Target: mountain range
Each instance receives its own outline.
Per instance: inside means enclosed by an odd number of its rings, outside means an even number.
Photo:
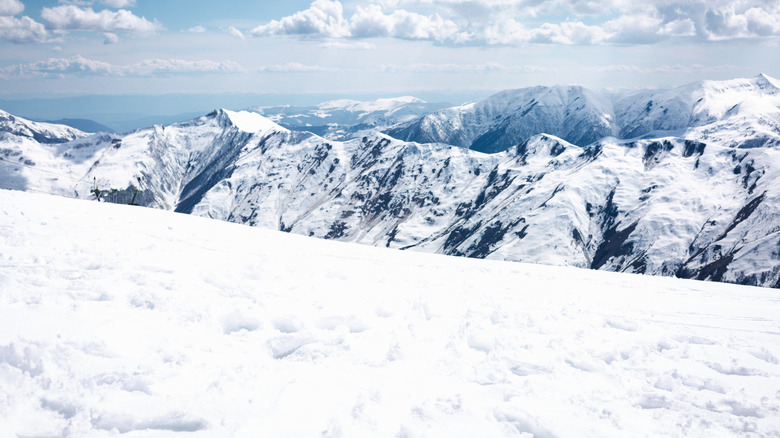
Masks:
[[[735,147],[777,145],[777,114],[779,81],[762,74],[753,78],[724,81],[703,81],[668,90],[643,91],[621,94],[600,93],[578,86],[535,87],[501,92],[485,99],[433,112],[386,130],[388,134],[398,139],[425,143],[436,142],[450,144],[488,153],[503,151],[537,134],[546,133],[580,146],[586,146],[605,137],[628,138],[655,138],[669,135],[686,137],[705,141],[714,136],[722,143],[729,143],[727,137],[737,130],[742,132],[730,145]]]
[[[294,130],[311,132],[332,140],[344,140],[358,136],[364,131],[386,129],[404,122],[409,122],[423,115],[448,106],[444,103],[429,103],[411,96],[381,99],[370,101],[359,101],[348,99],[331,100],[314,106],[305,107],[288,105],[250,108],[251,111],[259,113],[289,129]]]
[[[32,122],[0,112],[0,187],[94,199],[94,189],[127,193],[139,187],[138,204],[322,238],[445,254],[780,287],[780,82],[763,74],[749,79],[698,82],[669,90],[644,91],[618,95],[597,92],[581,87],[537,87],[502,92],[480,101],[418,115],[391,108],[372,112],[355,102],[330,103],[345,119],[325,137],[290,126],[296,114],[268,111],[280,124],[254,111],[219,110],[184,123],[140,129],[126,134],[90,134],[58,125]],[[364,125],[362,120],[378,112],[389,116]],[[422,111],[421,101],[400,99]]]

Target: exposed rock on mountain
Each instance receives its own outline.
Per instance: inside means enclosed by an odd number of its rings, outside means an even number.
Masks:
[[[39,130],[6,129],[0,150],[2,187],[90,198],[92,186],[123,188],[141,186],[140,204],[322,238],[461,256],[529,262],[780,287],[780,136],[778,90],[773,79],[763,77],[707,84],[706,91],[718,96],[702,98],[700,85],[689,86],[691,93],[655,94],[620,103],[611,117],[598,117],[611,103],[577,87],[560,88],[528,109],[523,120],[541,120],[542,108],[556,109],[564,135],[580,135],[576,144],[551,134],[535,134],[493,155],[444,144],[401,141],[375,131],[349,141],[332,141],[308,132],[291,131],[256,113],[220,110],[186,123],[142,129],[123,136],[87,135],[60,127],[19,123]],[[482,138],[470,129],[510,108],[497,105],[449,119],[464,124],[447,140],[461,145]],[[510,116],[500,141],[510,143],[510,132],[520,132],[524,125]],[[663,117],[664,113],[688,114],[687,124]],[[63,138],[39,136],[62,131]],[[639,139],[619,140],[627,132]]]

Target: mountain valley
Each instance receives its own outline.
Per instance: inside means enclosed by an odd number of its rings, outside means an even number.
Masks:
[[[327,138],[298,128],[291,130],[254,111],[219,110],[184,123],[146,128],[123,134],[90,134],[57,125],[30,122],[3,112],[0,116],[0,188],[35,191],[94,200],[94,189],[129,193],[138,188],[137,204],[304,235],[386,247],[452,255],[780,287],[780,88],[777,80],[761,75],[748,79],[690,84],[676,89],[609,97],[580,87],[541,87],[503,92],[481,101],[420,115],[410,114],[386,129],[387,119],[371,124],[344,125]],[[368,114],[366,107],[352,103],[352,114]],[[394,105],[385,111],[397,115]]]

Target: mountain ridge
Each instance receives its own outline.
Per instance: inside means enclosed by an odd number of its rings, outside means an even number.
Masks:
[[[139,204],[322,238],[460,256],[539,263],[780,287],[780,148],[776,140],[780,133],[771,118],[761,120],[754,115],[773,114],[765,99],[747,99],[735,106],[728,100],[746,94],[737,94],[716,105],[699,102],[699,122],[712,121],[686,130],[664,130],[658,138],[621,139],[610,135],[585,145],[577,145],[551,134],[536,134],[500,152],[488,154],[446,144],[402,141],[375,130],[365,131],[363,137],[342,141],[330,140],[311,133],[289,130],[256,113],[219,110],[185,123],[147,128],[121,135],[92,135],[56,144],[36,142],[34,135],[18,135],[11,129],[3,133],[1,185],[89,199],[93,185],[124,190],[140,187]],[[565,101],[579,108],[596,108],[579,103],[588,93],[576,87],[549,94],[537,107]],[[656,98],[659,108],[674,100]],[[734,84],[749,86],[752,80],[735,80]],[[734,89],[733,84],[722,84],[724,93]],[[555,114],[566,114],[558,105]]]
[[[421,99],[410,96],[399,96],[401,97],[377,99],[369,101],[361,101],[349,99],[340,99],[327,101],[316,105],[303,107],[290,105],[263,107],[250,107],[249,110],[262,114],[289,129],[312,132],[331,140],[345,140],[359,136],[361,132],[376,129],[384,129],[402,122],[409,121],[415,117],[448,105],[444,103],[429,103]]]
[[[441,142],[491,153],[500,152],[540,132],[555,135],[582,147],[609,135],[625,140],[649,135],[660,137],[682,130],[692,130],[690,138],[703,135],[697,128],[714,123],[737,123],[740,116],[755,116],[753,122],[767,122],[774,128],[780,124],[778,82],[762,73],[752,78],[723,81],[700,81],[671,89],[612,94],[593,91],[581,86],[534,87],[503,91],[483,99],[427,114],[417,119],[390,128],[384,132],[401,140],[424,142]],[[755,137],[755,143],[767,142],[778,143],[778,135],[771,138]],[[747,111],[739,104],[751,106]]]

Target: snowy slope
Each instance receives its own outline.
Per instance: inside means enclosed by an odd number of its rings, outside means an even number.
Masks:
[[[30,138],[5,138],[0,149],[0,157],[4,162],[0,169],[0,180],[5,188],[37,191],[84,198],[94,197],[91,192],[96,185],[101,189],[131,190],[135,185],[143,191],[139,201],[142,205],[171,209],[197,192],[200,180],[224,172],[224,164],[240,150],[247,138],[262,130],[288,131],[256,113],[220,110],[194,120],[165,127],[159,125],[125,134],[83,134],[76,140],[68,141],[68,136],[51,143],[39,143]],[[50,133],[66,127],[37,123]]]
[[[486,99],[424,115],[418,119],[387,130],[388,134],[400,139],[425,143],[437,142],[455,145],[490,153],[504,150],[534,135],[544,133],[554,135],[576,144],[584,145],[617,133],[613,125],[612,104],[607,98],[582,87],[558,87],[537,87],[501,92]]]
[[[667,275],[777,287],[780,280],[780,265],[775,254],[780,243],[780,151],[773,148],[755,148],[743,151],[676,138],[627,142],[608,140],[583,149],[550,136],[540,136],[500,154],[485,155],[450,146],[409,144],[379,135],[348,142],[324,142],[313,135],[293,145],[288,136],[273,135],[254,140],[263,147],[247,148],[231,168],[230,175],[210,188],[191,212],[199,215],[312,236],[445,254]]]
[[[4,436],[169,436],[185,432],[192,437],[321,436],[497,436],[771,437],[780,434],[780,306],[775,291],[732,285],[400,252],[314,239],[160,211],[0,190],[0,434]]]
[[[35,122],[14,116],[4,111],[0,110],[0,136],[5,141],[20,141],[24,139],[30,139],[40,143],[62,143],[86,136],[87,134],[74,128],[63,125]]]
[[[440,110],[388,129],[386,133],[403,140],[422,142],[440,142],[492,153],[504,150],[538,134],[552,134],[577,145],[584,146],[608,136],[629,139],[645,136],[655,138],[673,135],[701,141],[712,139],[731,142],[730,146],[741,147],[780,145],[780,81],[762,74],[752,78],[723,81],[703,81],[668,90],[648,91],[611,95],[597,92],[581,87],[537,87],[506,91],[469,104]],[[722,138],[722,133],[732,138]]]
[[[780,145],[780,87],[778,81],[762,74],[753,78],[722,81],[705,81],[684,86],[671,90],[630,94],[619,99],[614,105],[621,137],[658,136],[666,131],[686,131],[685,136],[701,141],[716,140],[727,146],[750,148],[748,147]]]
[[[369,101],[360,101],[348,99],[343,99],[325,102],[311,107],[286,106],[266,107],[259,107],[251,109],[290,129],[310,131],[331,140],[345,140],[360,136],[362,131],[369,129],[382,129],[411,120],[423,114],[440,109],[448,105],[443,103],[429,103],[417,98],[408,96],[393,98],[386,98]]]

